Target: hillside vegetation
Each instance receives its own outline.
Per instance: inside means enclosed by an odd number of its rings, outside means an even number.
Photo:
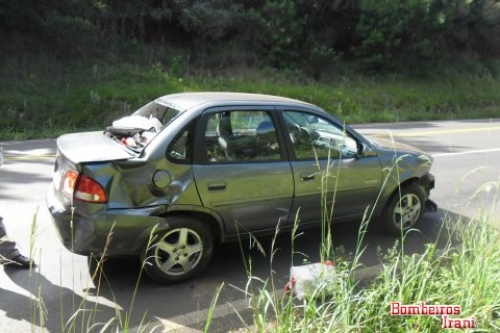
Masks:
[[[72,1],[0,0],[0,41],[2,45],[0,52],[0,139],[52,137],[62,132],[104,127],[112,120],[158,96],[181,91],[222,90],[266,93],[286,96],[314,103],[352,123],[368,122],[492,117],[500,117],[500,2],[496,0],[334,0],[261,0],[257,1],[239,0],[141,0],[126,2],[114,0],[76,0]]]

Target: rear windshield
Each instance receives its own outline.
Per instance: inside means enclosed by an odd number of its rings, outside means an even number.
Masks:
[[[174,109],[162,104],[160,104],[155,101],[149,103],[142,107],[132,114],[132,116],[142,116],[149,119],[154,118],[158,119],[162,126],[166,125],[180,113],[178,110]]]
[[[126,147],[135,151],[141,151],[156,135],[159,132],[175,118],[180,114],[180,111],[169,107],[160,103],[153,101],[140,108],[131,115],[113,121],[112,126],[107,127],[106,132],[110,137],[118,141]]]

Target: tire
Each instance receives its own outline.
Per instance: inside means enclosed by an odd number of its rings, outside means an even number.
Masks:
[[[386,230],[390,235],[399,236],[415,226],[420,220],[424,211],[425,199],[422,191],[416,184],[411,184],[401,188],[401,191],[396,190],[387,204],[381,218]]]
[[[156,234],[152,240],[151,244],[147,245],[143,252],[144,269],[149,276],[158,283],[162,283],[179,282],[193,278],[200,274],[206,267],[211,258],[213,249],[212,236],[208,227],[200,221],[190,217],[174,217],[167,220],[168,225],[168,229]]]

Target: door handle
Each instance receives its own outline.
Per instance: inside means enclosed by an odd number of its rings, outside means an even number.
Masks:
[[[226,188],[226,183],[223,181],[213,181],[208,183],[208,190],[211,191],[216,191],[225,190]]]
[[[300,176],[300,180],[303,181],[313,181],[315,177],[315,174],[301,174]]]

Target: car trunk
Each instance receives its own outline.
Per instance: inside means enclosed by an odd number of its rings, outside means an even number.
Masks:
[[[137,155],[137,153],[127,148],[119,142],[113,139],[102,131],[93,132],[77,133],[63,135],[57,139],[57,146],[59,155],[64,157],[64,159],[74,164],[75,166],[86,162],[103,162],[107,161],[128,159]]]
[[[68,172],[75,171],[79,173],[84,173],[84,165],[87,163],[103,163],[116,160],[127,160],[137,155],[137,153],[127,148],[118,141],[110,137],[101,131],[97,132],[90,132],[69,134],[63,135],[57,139],[57,146],[58,152],[54,167],[53,184],[56,194],[62,202],[69,204],[72,199],[64,189],[68,186],[66,177]]]

